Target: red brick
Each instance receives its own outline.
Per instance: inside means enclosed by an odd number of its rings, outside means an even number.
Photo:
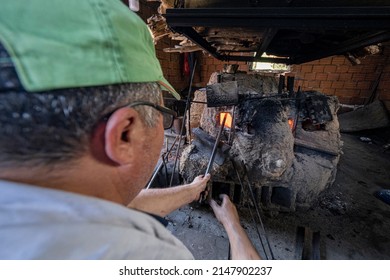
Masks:
[[[352,77],[352,73],[343,73],[341,74],[340,75],[339,80],[342,81],[351,81]]]
[[[315,78],[317,80],[324,81],[328,79],[328,74],[324,73],[316,73]]]
[[[346,81],[345,83],[344,81],[344,88],[347,89],[356,89],[357,87],[357,82],[350,81]]]
[[[339,80],[340,76],[340,74],[336,73],[328,73],[328,80],[331,81],[335,81]]]
[[[326,65],[330,65],[332,60],[332,57],[326,57],[328,58],[323,58],[319,60],[317,64]]]
[[[206,65],[210,65],[214,64],[214,58],[207,58],[206,61]]]
[[[380,92],[379,95],[378,94],[380,100],[386,100],[390,101],[390,91],[386,92]]]
[[[332,84],[332,81],[320,81],[320,87],[323,88],[331,88]]]
[[[387,73],[382,73],[381,80],[382,81],[390,80],[390,72],[385,72]]]
[[[373,81],[377,79],[379,75],[378,73],[370,72],[368,73],[366,73],[365,80],[369,81]]]
[[[351,101],[351,97],[346,97],[338,96],[339,102],[343,104],[350,104],[352,105]]]
[[[303,87],[303,80],[301,79],[297,80],[296,78],[295,80],[294,87],[298,88],[299,87]]]
[[[292,68],[293,69],[290,71],[295,72],[298,73],[296,72],[301,72],[301,65],[293,65]]]
[[[335,91],[337,96],[352,97],[358,95],[358,91],[353,89],[349,89],[344,88],[340,89],[336,89],[336,91]]]
[[[360,90],[359,95],[361,98],[369,98],[371,96],[371,92],[368,90]]]
[[[360,73],[352,73],[352,80],[357,81],[364,81],[366,77],[366,74]]]
[[[170,69],[177,70],[182,70],[182,66],[178,63],[170,63]]]
[[[386,89],[390,90],[390,81],[388,80],[384,80],[380,81],[380,82],[378,86],[379,89]]]
[[[312,72],[313,68],[313,67],[312,65],[308,65],[306,64],[301,66],[301,71],[299,72],[305,72],[303,73]]]
[[[223,70],[223,65],[216,65],[216,70],[219,71]]]
[[[316,73],[323,73],[324,71],[325,66],[323,65],[314,65],[312,71]]]
[[[308,88],[313,89],[319,90],[320,86],[320,81],[315,81],[315,80],[313,81],[309,81],[308,84]]]
[[[309,81],[305,81],[307,80],[303,81],[302,85],[302,89],[304,90],[308,88]]]
[[[366,90],[370,89],[371,85],[371,82],[367,81],[358,81],[357,84],[357,88],[362,90]]]
[[[351,66],[345,65],[338,65],[337,68],[336,72],[337,71],[339,73],[344,73],[348,72],[348,71],[350,67]]]
[[[346,58],[343,56],[335,56],[333,57],[332,58],[332,65],[344,65],[346,61]]]
[[[375,64],[371,65],[362,65],[361,73],[362,72],[363,73],[371,73],[376,72],[376,68],[377,68]]]
[[[295,81],[296,82],[304,80],[303,76],[304,77],[301,73],[295,73],[296,74],[295,75],[291,75],[294,77]],[[290,74],[295,74],[293,73]]]
[[[349,73],[361,73],[362,71],[362,67],[360,65],[357,65],[349,67],[348,72]]]
[[[383,69],[383,73],[390,73],[390,64],[386,65],[387,66]]]
[[[331,88],[338,89],[342,89],[344,86],[344,81],[333,81],[332,84]]]
[[[214,72],[216,68],[216,66],[211,64],[212,65],[208,65],[207,68],[209,72]]]
[[[324,73],[335,73],[337,69],[338,68],[334,65],[326,65],[324,69]]]
[[[325,90],[321,90],[322,93],[329,95],[335,95],[335,89],[329,88]]]
[[[311,80],[315,80],[316,78],[316,74],[311,72],[307,73],[305,73],[304,76],[304,80],[311,81]]]

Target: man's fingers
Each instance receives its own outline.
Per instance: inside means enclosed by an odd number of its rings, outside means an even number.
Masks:
[[[200,178],[209,179],[211,175],[209,173],[205,175],[199,175],[196,177]]]
[[[209,202],[209,204],[212,208],[214,210],[217,206],[218,208],[218,205],[215,200],[211,199]]]
[[[226,200],[229,200],[229,196],[225,194],[220,194],[219,197],[221,199],[222,203],[225,203]]]

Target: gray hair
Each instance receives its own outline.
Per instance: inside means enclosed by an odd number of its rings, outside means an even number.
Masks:
[[[13,90],[0,93],[0,166],[28,166],[37,164],[48,165],[59,162],[69,161],[77,158],[88,150],[88,143],[95,128],[103,118],[117,109],[135,101],[147,101],[159,104],[163,101],[161,91],[157,83],[130,83],[124,84],[56,90],[44,92],[34,93]],[[157,124],[159,112],[148,106],[138,106],[134,108],[141,116],[146,126],[153,127]]]

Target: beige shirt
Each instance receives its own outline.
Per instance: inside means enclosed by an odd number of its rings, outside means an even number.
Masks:
[[[187,248],[156,220],[148,215],[105,200],[54,190],[0,180],[0,259],[132,259],[193,259],[192,255]]]

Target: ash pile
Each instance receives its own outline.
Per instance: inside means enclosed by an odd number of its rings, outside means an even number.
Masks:
[[[295,211],[298,207],[305,208],[310,207],[319,194],[334,183],[338,163],[342,150],[337,113],[339,107],[338,98],[311,91],[285,91],[275,77],[244,73],[228,74],[215,74],[211,76],[207,90],[199,90],[195,92],[194,102],[191,107],[191,142],[182,150],[179,168],[180,174],[186,182],[190,182],[198,175],[204,173],[208,165],[213,144],[219,138],[214,161],[210,170],[212,177],[210,184],[212,197],[217,197],[219,193],[227,193],[240,206],[259,206],[266,210],[275,211]]]

